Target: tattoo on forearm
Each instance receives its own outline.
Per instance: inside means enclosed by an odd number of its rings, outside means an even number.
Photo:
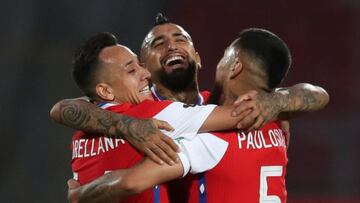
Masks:
[[[123,136],[127,138],[131,143],[137,142],[141,142],[145,140],[149,136],[156,133],[157,129],[158,130],[152,120],[148,119],[135,119],[126,115],[118,114],[105,110],[101,109],[90,103],[83,101],[75,101],[66,101],[62,102],[60,106],[60,110],[61,120],[63,124],[72,128],[94,133],[100,133],[112,136]]]
[[[61,119],[66,125],[77,126],[81,127],[82,126],[89,122],[90,116],[89,118],[88,113],[85,108],[80,108],[78,107],[80,106],[75,103],[70,102],[66,102],[62,104],[60,109],[61,113]]]
[[[157,130],[157,128],[151,120],[140,120],[128,119],[124,119],[123,129],[119,128],[117,129],[124,131],[135,140],[138,142],[141,142],[146,141],[146,137],[149,135],[155,134]]]
[[[307,84],[298,84],[288,88],[283,88],[277,92],[284,92],[283,96],[280,96],[280,102],[283,107],[283,110],[290,112],[313,111],[323,108],[329,101],[329,97],[326,92],[322,88]]]
[[[107,174],[88,184],[82,187],[79,198],[79,203],[85,202],[83,203],[112,202],[117,202],[121,201],[128,196],[134,194],[134,191],[128,189],[118,185],[121,185],[122,177],[126,172],[125,170],[119,171],[120,170]],[[117,175],[113,175],[116,173]]]
[[[81,203],[89,203],[108,202],[114,202],[115,198],[113,194],[112,188],[108,186],[109,185],[105,183],[95,184],[90,183],[90,185],[88,186],[80,197],[78,202]]]
[[[257,95],[257,100],[260,101],[256,103],[257,108],[260,109],[261,109],[262,117],[263,115],[264,120],[269,121],[276,117],[280,112],[283,106],[287,103],[288,103],[287,98],[285,98],[279,97],[279,95],[271,93],[272,94],[265,93],[261,93]]]
[[[325,105],[324,101],[325,103],[326,98],[323,98],[327,95],[322,94],[318,91],[315,90],[311,87],[307,87],[307,85],[297,85],[292,88],[288,88],[289,96],[289,101],[288,108],[287,106],[288,111],[311,111],[316,110],[321,108]]]

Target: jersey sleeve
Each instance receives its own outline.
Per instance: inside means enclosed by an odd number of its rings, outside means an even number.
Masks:
[[[199,129],[216,106],[214,105],[193,106],[189,106],[179,102],[173,102],[154,117],[157,119],[167,121],[175,130],[172,132],[163,132],[176,141],[179,145],[181,150],[178,154],[184,168],[184,176],[188,173],[200,173],[211,169],[219,162],[225,153],[228,146],[227,142],[209,133],[198,133]]]
[[[194,139],[190,140],[186,140],[184,139],[179,141],[179,143],[181,150],[179,154],[180,159],[183,165],[184,171],[183,176],[189,173],[195,174],[204,172],[211,169],[217,165],[220,161],[224,155],[228,147],[228,142],[222,139],[221,139],[210,133],[199,133]]]
[[[216,105],[193,106],[189,106],[183,103],[179,102],[173,102],[157,114],[154,118],[168,122],[175,130],[172,132],[163,131],[166,135],[170,136],[173,140],[180,140],[184,139],[189,140],[193,139],[198,132],[200,128],[210,114],[214,109]]]

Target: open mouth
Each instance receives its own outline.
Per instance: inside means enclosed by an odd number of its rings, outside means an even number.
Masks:
[[[139,91],[140,94],[142,94],[146,95],[150,94],[150,90],[149,86],[146,86],[144,87],[140,90]]]
[[[171,55],[167,56],[169,57],[164,58],[163,63],[163,67],[164,67],[166,71],[171,72],[174,70],[187,67],[186,66],[186,60],[184,56],[179,54],[175,54]]]
[[[172,66],[178,64],[183,64],[184,62],[184,58],[181,56],[176,55],[178,56],[173,56],[168,58],[165,62],[165,65],[168,66]]]

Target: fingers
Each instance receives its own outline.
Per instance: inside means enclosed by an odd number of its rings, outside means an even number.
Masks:
[[[255,121],[253,125],[248,128],[248,131],[257,130],[258,130],[263,127],[264,123],[264,118],[262,116],[258,116]]]
[[[238,99],[233,103],[236,105],[242,102],[243,101],[249,100],[254,98],[255,96],[256,94],[257,96],[257,91],[252,90],[244,94],[239,96]]]
[[[243,114],[243,112],[248,110],[249,109],[255,108],[255,104],[256,104],[255,102],[251,100],[252,101],[244,101],[238,104],[238,106],[232,111],[231,115],[234,117],[241,115],[242,112]]]
[[[149,148],[154,155],[158,158],[162,160],[162,165],[165,162],[170,165],[174,165],[175,163],[164,151],[162,148],[163,148],[167,149],[167,145],[164,145],[162,141],[161,141],[156,144],[152,144],[151,148],[150,146]],[[153,156],[150,156],[151,160]]]
[[[71,203],[77,203],[78,201],[78,190],[80,187],[80,183],[79,183],[73,179],[69,179],[67,182],[68,188],[68,201]]]
[[[164,161],[161,161],[163,160],[159,158],[151,149],[147,148],[146,147],[143,151],[147,156],[148,157],[153,161],[161,165],[165,164],[164,163]]]
[[[282,129],[285,133],[285,137],[287,148],[289,148],[290,140],[290,125],[289,121],[285,120],[283,121],[281,121],[280,124]]]
[[[74,179],[70,179],[67,181],[68,189],[70,190],[80,187],[80,183],[78,182]]]
[[[175,152],[180,152],[180,148],[179,147],[175,142],[174,140],[169,137],[165,135],[164,135],[162,136],[161,137],[162,141],[166,143],[166,144],[170,146],[171,149]]]
[[[155,119],[153,119],[153,120],[155,124],[156,126],[157,124],[158,129],[161,129],[169,131],[174,131],[174,128],[169,124],[167,122]]]
[[[152,133],[143,138],[143,141],[136,140],[133,143],[129,141],[134,146],[138,149],[146,154],[150,159],[159,164],[164,164],[165,161],[168,165],[172,165],[178,162],[178,157],[176,153],[179,149],[175,142],[170,138],[162,133],[159,129],[163,129],[168,131],[172,131],[174,130],[167,122],[155,119],[148,119],[147,122],[151,122],[152,126],[154,127],[155,133]]]
[[[238,129],[244,128],[243,127],[245,124],[243,120],[245,120],[243,119],[247,117],[245,116],[248,116],[252,111],[252,109],[249,109],[243,112],[238,116],[239,118],[237,126]]]
[[[290,129],[290,125],[289,121],[285,120],[283,121],[280,122],[280,123],[282,130],[283,130],[288,133],[289,133]]]
[[[244,101],[250,100],[251,99],[250,95],[244,94],[246,95],[243,95],[239,96],[235,102],[234,103],[235,105],[239,104]]]
[[[241,128],[246,128],[252,125],[255,121],[258,116],[259,116],[260,112],[258,109],[256,109],[252,110],[244,119],[242,119],[238,125],[239,126],[241,126]]]
[[[290,141],[290,133],[288,132],[287,131],[285,137],[287,149],[289,149]]]
[[[159,146],[170,159],[172,161],[171,163],[167,162],[168,164],[173,165],[175,163],[179,162],[178,156],[176,152],[176,151],[173,150],[172,147],[169,146],[167,142],[161,141],[158,146]],[[173,142],[172,139],[171,141]],[[174,144],[176,145],[175,142]]]

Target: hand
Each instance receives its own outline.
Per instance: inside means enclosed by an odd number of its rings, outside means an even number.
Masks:
[[[258,93],[255,91],[249,91],[249,92],[241,96],[233,103],[238,106],[231,115],[235,116],[240,116],[245,117],[239,121],[238,127],[243,128],[248,128],[248,132],[256,129],[260,129],[267,123],[277,118],[278,115],[281,111],[281,107],[278,103],[278,98],[276,97],[276,93],[266,93],[264,92]],[[250,106],[252,110],[247,110]]]
[[[285,137],[287,149],[289,148],[290,140],[290,124],[288,120],[284,120],[280,122],[281,127],[282,129],[285,133]]]
[[[134,119],[129,125],[128,132],[125,137],[130,143],[134,147],[147,155],[151,159],[155,162],[159,164],[163,164],[165,162],[172,165],[180,161],[176,152],[179,151],[178,145],[169,137],[163,134],[160,130],[174,131],[174,130],[167,122],[155,119]]]
[[[233,104],[237,106],[232,113],[232,116],[237,117],[239,118],[237,126],[237,128],[242,129],[248,128],[249,127],[253,125],[260,113],[258,109],[256,109],[256,102],[254,99],[258,93],[256,92],[258,91],[250,91],[238,97],[238,99]]]
[[[79,193],[80,185],[81,184],[77,182],[77,181],[73,179],[69,179],[67,182],[68,186],[68,199],[69,203],[78,203]]]

